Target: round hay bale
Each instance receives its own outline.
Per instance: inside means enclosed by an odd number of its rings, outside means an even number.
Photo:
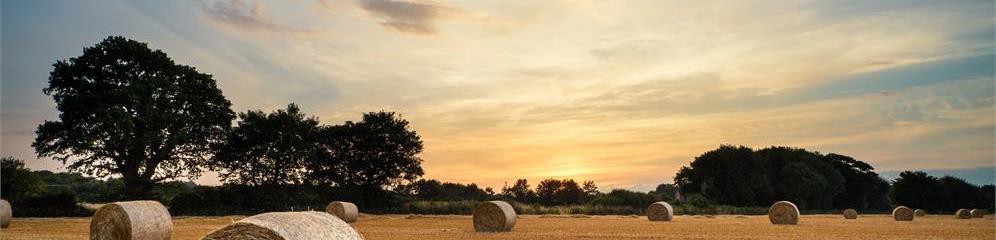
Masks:
[[[986,210],[982,209],[974,209],[970,211],[972,218],[983,218],[986,214]]]
[[[918,217],[922,217],[927,215],[925,210],[921,209],[917,209],[914,211],[914,215]]]
[[[788,201],[780,201],[773,204],[769,209],[768,213],[769,219],[772,224],[785,224],[794,225],[798,223],[800,214],[798,209],[796,205]]]
[[[474,209],[473,214],[473,224],[476,232],[490,232],[511,231],[515,224],[517,216],[511,205],[503,201],[486,201],[488,202],[483,202]]]
[[[857,219],[858,215],[857,211],[853,209],[846,209],[843,211],[843,215],[845,219]]]
[[[304,212],[272,212],[255,215],[241,220],[208,233],[202,240],[239,240],[244,239],[267,240],[320,240],[329,239],[352,240],[363,240],[362,236],[345,222],[338,218],[328,213],[312,211]]]
[[[894,209],[892,213],[893,217],[894,217],[895,221],[912,221],[914,217],[914,213],[913,210],[907,207],[903,206],[899,206]]]
[[[673,217],[673,211],[672,207],[669,203],[662,201],[653,203],[647,208],[646,213],[647,216],[650,221],[671,221]]]
[[[970,210],[966,209],[958,209],[955,214],[955,218],[960,219],[968,219],[972,218],[972,214],[971,214]]]
[[[7,200],[0,199],[0,228],[5,228],[9,227],[10,224],[12,219],[12,209],[10,204]]]
[[[331,214],[348,223],[351,223],[356,221],[359,213],[356,205],[352,203],[348,202],[337,201],[333,201],[327,205],[325,211],[330,214]]]
[[[117,202],[106,204],[97,210],[91,219],[90,228],[90,240],[128,240],[132,239],[153,240],[167,240],[171,239],[173,228],[170,214],[166,208],[158,202],[154,201],[128,201],[124,202]]]

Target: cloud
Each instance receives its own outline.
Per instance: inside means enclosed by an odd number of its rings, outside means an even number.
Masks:
[[[361,8],[382,20],[380,24],[386,28],[395,30],[404,33],[423,35],[431,35],[439,33],[436,24],[438,20],[467,15],[460,9],[439,3],[424,1],[371,0],[361,0],[359,3]]]
[[[229,0],[217,2],[210,6],[206,6],[205,11],[210,20],[229,25],[243,30],[257,32],[299,33],[308,31],[301,29],[285,26],[274,23],[264,15],[265,9],[263,5],[257,2],[249,4],[242,0]]]

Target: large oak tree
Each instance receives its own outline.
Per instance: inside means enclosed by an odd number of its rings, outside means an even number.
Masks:
[[[83,55],[55,63],[49,78],[49,86],[42,91],[52,96],[60,113],[57,121],[45,121],[36,131],[37,137],[32,145],[40,157],[50,157],[69,164],[68,170],[97,176],[120,175],[124,181],[129,198],[143,198],[153,184],[162,180],[198,176],[210,152],[209,144],[217,141],[224,130],[229,127],[234,116],[230,103],[222,94],[211,75],[198,72],[195,68],[175,63],[162,51],[149,49],[147,44],[113,35],[94,46],[84,49]]]

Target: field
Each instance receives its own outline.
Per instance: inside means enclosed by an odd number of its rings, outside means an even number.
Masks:
[[[770,224],[766,216],[676,216],[672,222],[649,222],[644,217],[628,216],[604,216],[532,215],[520,216],[513,231],[506,233],[474,233],[470,216],[417,216],[395,215],[363,215],[353,226],[367,239],[416,239],[420,240],[435,239],[994,239],[996,225],[991,215],[983,219],[958,220],[948,215],[918,217],[912,222],[897,222],[887,215],[863,215],[856,220],[844,220],[840,215],[804,215],[797,226],[778,226]],[[15,218],[11,227],[0,232],[0,239],[87,239],[89,218]],[[174,239],[197,239],[214,229],[240,219],[241,215],[226,217],[174,217]]]

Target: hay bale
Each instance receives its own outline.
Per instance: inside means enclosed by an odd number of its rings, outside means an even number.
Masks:
[[[355,204],[348,202],[337,201],[333,201],[327,205],[325,211],[330,214],[331,214],[348,223],[356,222],[359,212]]]
[[[653,203],[647,208],[646,213],[647,216],[650,221],[671,221],[673,217],[673,211],[672,207],[669,203],[662,201]]]
[[[154,201],[128,201],[124,202],[117,202],[106,204],[97,210],[91,219],[90,228],[90,240],[123,240],[130,239],[153,240],[167,240],[171,239],[173,228],[170,214],[166,208],[158,202]]]
[[[338,218],[328,213],[312,211],[304,212],[274,212],[259,214],[246,218],[213,231],[206,235],[202,240],[225,240],[244,239],[267,240],[322,240],[326,239],[361,240],[362,236],[345,222]]]
[[[857,219],[858,215],[857,211],[853,209],[846,209],[843,211],[843,215],[845,219]]]
[[[892,213],[893,217],[894,217],[895,221],[912,221],[914,217],[914,213],[913,210],[907,207],[903,206],[899,206],[894,209]]]
[[[473,212],[473,223],[476,232],[488,232],[511,231],[515,224],[517,216],[511,205],[503,201],[488,201],[482,203],[475,208]]]
[[[7,200],[0,199],[0,228],[8,228],[11,222],[12,218],[12,209],[10,204]]]
[[[917,209],[914,211],[914,215],[918,217],[922,217],[927,215],[925,210],[921,209]]]
[[[966,209],[958,209],[955,214],[955,218],[960,219],[971,219],[972,217],[970,210]]]
[[[788,201],[780,201],[773,204],[769,209],[768,213],[769,219],[772,224],[783,224],[794,225],[798,223],[800,214],[798,209],[796,205]]]
[[[983,218],[986,214],[986,210],[982,209],[974,209],[970,211],[972,218]]]

